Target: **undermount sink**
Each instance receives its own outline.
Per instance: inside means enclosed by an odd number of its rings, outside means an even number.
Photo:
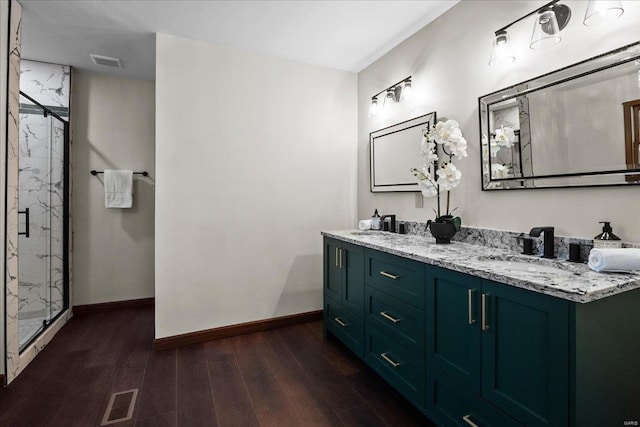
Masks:
[[[490,257],[479,257],[478,260],[483,265],[497,269],[508,271],[538,273],[542,274],[567,275],[573,275],[577,274],[570,267],[550,259],[546,259],[530,257],[519,257],[512,257],[498,258]]]
[[[492,260],[490,261],[484,261],[483,264],[514,271],[560,274],[574,274],[574,273],[561,268],[533,263],[503,260]]]

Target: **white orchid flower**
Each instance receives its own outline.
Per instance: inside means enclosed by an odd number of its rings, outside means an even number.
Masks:
[[[418,181],[418,184],[423,195],[425,197],[429,198],[434,197],[438,195],[438,190],[436,185],[430,180],[421,180],[423,181]]]
[[[430,172],[427,168],[423,168],[421,171],[412,167],[411,171],[417,179],[417,182],[422,193],[426,197],[433,197],[438,195],[438,190],[437,185],[429,176]]]
[[[453,155],[457,157],[467,157],[466,147],[467,149],[467,142],[465,138],[460,134],[460,136],[456,138],[452,139],[447,143],[445,144],[445,148]]]
[[[462,134],[457,121],[453,120],[448,120],[445,122],[439,122],[437,123],[433,133],[434,134],[435,142],[439,144],[444,144],[454,139],[462,138]]]
[[[495,134],[495,141],[499,146],[510,147],[514,145],[515,138],[515,134],[514,130],[509,127],[500,126],[502,127],[500,129],[496,129]]]
[[[440,167],[437,171],[438,178],[437,182],[441,189],[445,191],[449,191],[454,188],[457,187],[461,180],[462,174],[452,163],[448,163]]]
[[[510,167],[509,165],[499,164],[494,164],[491,166],[492,172],[492,177],[500,179],[501,178],[508,178],[510,175]]]

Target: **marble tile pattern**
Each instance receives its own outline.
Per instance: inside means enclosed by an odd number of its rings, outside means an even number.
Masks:
[[[53,64],[36,61],[25,60],[21,60],[20,65],[20,85],[21,91],[27,94],[43,105],[50,107],[64,107],[69,108],[70,90],[71,92],[71,67],[66,65]]]
[[[6,298],[5,302],[6,312],[6,382],[11,382],[18,374],[20,370],[19,349],[18,302],[18,172],[19,146],[19,74],[22,15],[21,5],[16,1],[12,1],[11,6],[9,37],[8,107],[7,136],[6,199],[6,251],[5,280]]]
[[[454,241],[450,244],[435,244],[435,240],[427,233],[401,235],[396,233],[373,231],[342,230],[322,232],[322,235],[373,249],[479,277],[580,303],[586,303],[640,287],[640,272],[631,274],[615,273],[598,273],[591,270],[583,263],[573,263],[560,259],[549,260],[534,256],[527,256],[505,248],[495,246],[512,246],[511,240],[505,237],[493,247],[481,245],[483,239],[487,239],[490,233],[468,231],[465,239],[472,240],[476,243]],[[501,265],[492,264],[491,260],[533,263],[532,266],[539,265],[560,269],[563,273],[557,272],[512,270],[507,264]],[[409,228],[421,229],[417,223],[412,223]]]

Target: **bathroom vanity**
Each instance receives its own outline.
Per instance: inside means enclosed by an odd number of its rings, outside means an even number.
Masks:
[[[585,265],[521,255],[501,249],[456,242],[449,245],[436,245],[432,238],[371,231],[322,232],[324,239],[324,330],[337,338],[434,422],[442,426],[550,426],[615,426],[640,420],[640,274],[596,274]]]

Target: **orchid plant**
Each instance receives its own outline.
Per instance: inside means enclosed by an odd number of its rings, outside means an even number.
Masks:
[[[498,159],[498,154],[502,148],[512,149],[515,144],[516,138],[515,132],[511,127],[503,125],[492,134],[490,140],[484,134],[482,139],[483,157],[485,159],[490,155],[492,159],[491,164],[491,171],[488,170],[489,163],[485,161],[483,173],[487,176],[490,171],[493,178],[507,178],[512,176],[512,171],[513,165],[506,163],[500,163]],[[500,186],[500,183],[495,184]]]
[[[416,178],[422,193],[425,197],[437,197],[436,222],[453,222],[459,230],[461,221],[459,217],[454,217],[450,214],[456,209],[450,210],[450,192],[459,185],[462,175],[461,171],[452,163],[454,157],[461,158],[467,156],[467,140],[463,137],[458,123],[454,120],[448,120],[444,122],[439,122],[431,128],[424,131],[422,140],[421,153],[423,162],[421,168],[412,168],[411,171]],[[441,216],[441,204],[440,199],[441,191],[446,191],[446,207],[445,214]],[[437,145],[441,146],[441,154],[438,153]],[[431,173],[435,169],[435,174]]]

